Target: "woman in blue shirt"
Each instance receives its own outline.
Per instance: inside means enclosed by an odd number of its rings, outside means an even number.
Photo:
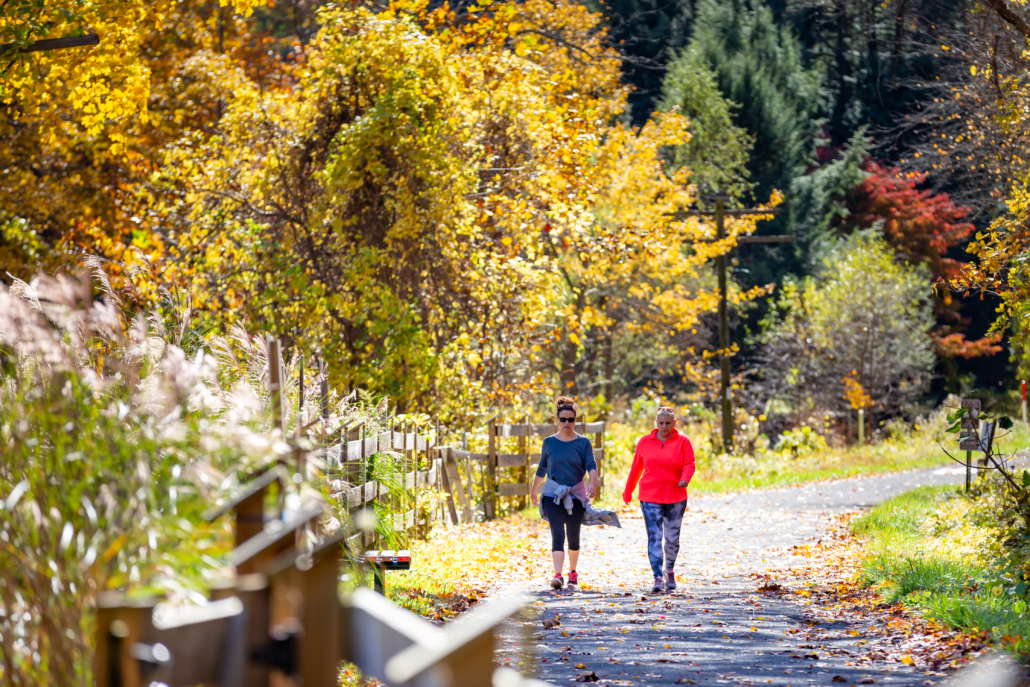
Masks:
[[[552,556],[555,574],[551,582],[551,588],[560,589],[565,585],[562,573],[565,555],[565,540],[567,534],[570,569],[569,585],[578,584],[577,564],[580,546],[580,532],[587,503],[596,494],[597,470],[591,442],[574,431],[578,408],[573,398],[562,396],[556,400],[557,433],[544,439],[540,462],[530,494],[533,505],[537,505],[540,486],[544,484],[542,507],[548,519],[552,536]],[[584,485],[584,476],[589,476],[589,482]]]

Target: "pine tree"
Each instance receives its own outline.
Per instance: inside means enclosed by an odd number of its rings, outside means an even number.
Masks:
[[[690,119],[690,142],[677,147],[674,159],[677,167],[686,166],[692,173],[691,180],[702,191],[723,193],[739,198],[750,192],[748,163],[753,141],[746,131],[733,123],[733,111],[737,106],[722,96],[716,77],[710,66],[695,46],[681,52],[669,66],[663,89],[663,97],[658,108],[664,112],[677,111]]]
[[[693,0],[587,0],[585,4],[592,10],[602,12],[606,20],[610,38],[624,56],[623,77],[634,89],[629,97],[634,125],[640,126],[650,117],[661,93],[667,65],[676,50],[684,47],[689,38],[693,14]]]
[[[801,174],[812,160],[817,137],[822,125],[823,93],[820,73],[805,67],[802,60],[801,46],[788,28],[777,26],[770,9],[760,0],[703,0],[699,3],[691,45],[712,65],[723,95],[741,106],[734,113],[734,122],[754,137],[754,146],[749,166],[757,198],[765,198],[773,188],[788,189],[792,179]]]

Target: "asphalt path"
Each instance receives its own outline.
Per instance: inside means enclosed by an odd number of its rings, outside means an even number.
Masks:
[[[805,605],[789,597],[755,593],[757,577],[804,562],[791,548],[815,543],[827,534],[837,514],[868,508],[888,498],[921,485],[962,484],[963,468],[943,467],[713,497],[692,497],[683,525],[680,556],[676,568],[679,585],[674,594],[652,594],[643,520],[632,513],[623,518],[623,528],[585,528],[580,566],[581,586],[554,592],[542,583],[533,589],[508,588],[497,592],[528,594],[540,615],[511,625],[504,634],[498,662],[557,685],[586,680],[608,685],[726,684],[769,684],[773,685],[846,684],[920,685],[941,683],[945,677],[899,663],[858,660],[867,651],[861,629],[829,618],[815,624]],[[546,630],[541,621],[555,617],[561,624]]]

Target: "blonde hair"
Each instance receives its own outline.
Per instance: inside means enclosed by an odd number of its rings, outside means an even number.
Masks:
[[[668,406],[662,406],[658,408],[656,414],[656,418],[663,415],[671,416],[675,421],[676,417],[676,412],[672,407]]]

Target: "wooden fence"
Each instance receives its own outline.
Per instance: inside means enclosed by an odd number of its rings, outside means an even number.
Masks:
[[[462,433],[459,447],[444,441],[443,436],[456,437],[437,422],[435,428],[418,428],[386,418],[386,431],[370,433],[364,423],[342,429],[339,442],[322,449],[320,456],[325,464],[331,493],[354,516],[381,503],[390,514],[389,529],[405,538],[424,536],[435,522],[467,523],[479,520],[492,520],[508,510],[526,508],[533,476],[540,460],[540,440],[557,432],[555,424],[501,423],[496,416],[487,421],[482,432],[470,438],[483,450],[469,450],[469,434]],[[271,338],[268,343],[269,381],[273,417],[277,426],[283,428],[282,397],[285,379],[279,342]],[[598,469],[598,497],[603,491],[605,472],[604,421],[577,423],[576,432],[591,437]],[[445,497],[419,507],[419,490],[426,486]],[[323,376],[318,411],[322,418],[328,417],[328,386]],[[300,358],[300,408],[304,408],[304,358]],[[387,467],[379,463],[377,470],[370,469],[376,461],[387,461]],[[372,474],[391,476],[386,482]],[[378,543],[366,537],[366,546]]]
[[[527,445],[534,438],[552,436],[558,429],[554,424],[499,424],[494,417],[486,426],[486,452],[467,451],[467,442],[463,442],[463,447],[441,446],[440,451],[444,466],[443,477],[452,523],[471,522],[476,519],[468,494],[475,492],[473,464],[481,464],[480,492],[485,495],[483,502],[483,518],[489,520],[498,516],[500,499],[515,498],[515,508],[524,508],[541,454],[538,446],[531,452]],[[578,423],[575,428],[578,433],[591,436],[598,468],[598,496],[600,496],[604,477],[604,422]],[[511,439],[515,440],[515,452],[503,452],[504,444]],[[464,484],[461,472],[461,466],[465,467]]]

